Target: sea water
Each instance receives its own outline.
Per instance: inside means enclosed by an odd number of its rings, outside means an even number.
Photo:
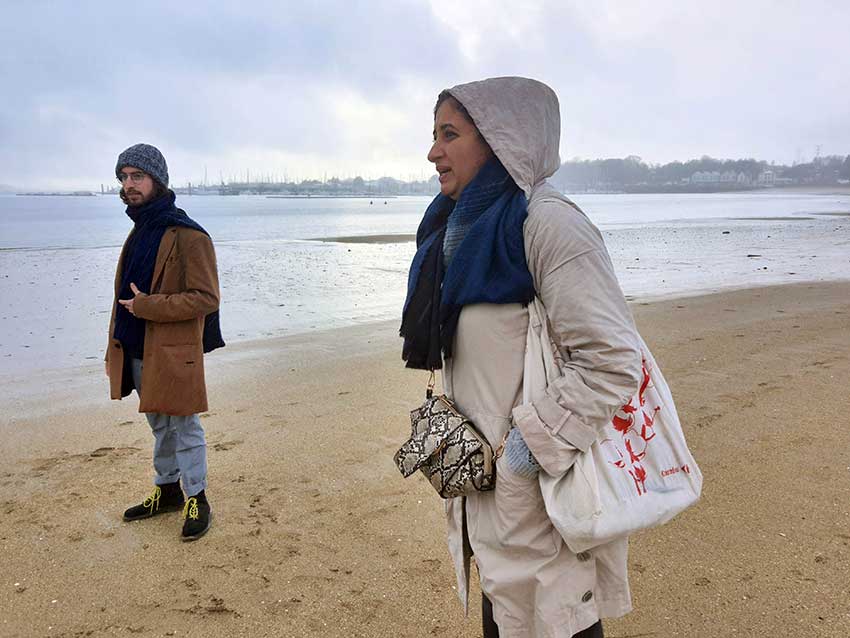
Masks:
[[[221,319],[225,340],[231,342],[300,333],[372,321],[399,319],[407,283],[407,269],[416,246],[409,240],[387,243],[344,243],[314,239],[360,235],[413,235],[430,198],[414,197],[359,199],[282,199],[257,196],[178,196],[177,203],[210,232],[215,242],[222,296]],[[755,193],[674,195],[575,195],[571,196],[602,232],[624,292],[629,299],[663,298],[723,289],[791,282],[850,279],[850,193],[816,194],[764,191]],[[132,224],[117,196],[69,197],[1,197],[0,202],[0,377],[39,370],[71,367],[102,360],[112,302],[115,268],[122,243]]]

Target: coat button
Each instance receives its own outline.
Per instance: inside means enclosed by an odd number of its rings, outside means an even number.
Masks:
[[[584,562],[588,561],[591,557],[591,556],[590,552],[585,551],[577,554],[577,558],[580,562]]]
[[[585,603],[591,600],[593,596],[592,591],[588,591],[583,594],[583,595],[581,599]]]

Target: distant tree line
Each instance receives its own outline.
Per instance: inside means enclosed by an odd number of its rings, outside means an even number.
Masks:
[[[291,195],[298,196],[338,196],[423,195],[430,195],[440,190],[436,175],[428,180],[407,182],[390,177],[382,177],[375,180],[366,180],[359,176],[353,178],[341,179],[334,177],[324,180],[307,179],[299,182],[280,181],[230,182],[209,189],[216,190],[221,194],[233,195],[242,193]],[[195,186],[196,191],[201,189]]]
[[[850,155],[818,157],[811,162],[786,166],[755,159],[721,160],[705,156],[685,162],[677,161],[665,164],[646,163],[638,156],[632,155],[622,159],[572,160],[563,163],[550,180],[556,188],[566,192],[588,191],[609,192],[706,192],[750,189],[765,186],[800,185],[826,185],[850,182]],[[222,194],[252,193],[257,194],[279,194],[300,196],[323,195],[338,196],[433,195],[439,192],[439,182],[435,174],[428,179],[419,181],[403,181],[388,176],[368,181],[359,176],[345,179],[334,177],[324,180],[309,179],[298,182],[266,180],[247,182],[232,181],[215,186],[180,188],[180,192],[216,191]]]
[[[850,180],[850,155],[843,158],[839,156],[829,156],[822,158],[816,158],[813,162],[805,164],[799,164],[789,167],[783,167],[782,176],[794,179],[804,183],[834,183],[839,180]]]
[[[706,156],[685,162],[677,161],[665,164],[651,164],[643,161],[640,157],[632,155],[622,159],[572,160],[563,163],[551,180],[555,186],[563,190],[624,190],[633,187],[658,188],[691,185],[694,175],[709,173],[719,173],[731,178],[731,174],[736,175],[733,186],[742,188],[760,185],[759,178],[770,170],[778,184],[834,184],[850,179],[850,156],[830,156],[816,158],[810,163],[787,166],[754,159],[720,160]]]

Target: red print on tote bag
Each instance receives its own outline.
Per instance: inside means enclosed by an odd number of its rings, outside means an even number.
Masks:
[[[656,413],[662,408],[654,402],[647,406],[646,391],[650,384],[650,377],[645,357],[642,362],[642,380],[638,395],[634,397],[615,414],[612,420],[613,427],[622,437],[620,446],[614,439],[608,438],[600,441],[600,447],[605,452],[608,462],[621,469],[627,470],[633,480],[638,496],[646,493],[645,482],[648,474],[642,463],[647,454],[648,443],[656,436],[653,427]],[[632,405],[637,397],[639,405]]]

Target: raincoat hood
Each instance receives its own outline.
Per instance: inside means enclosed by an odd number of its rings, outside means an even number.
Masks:
[[[542,82],[522,77],[499,77],[463,84],[451,88],[447,91],[466,108],[479,131],[516,183],[529,197],[533,188],[555,173],[560,165],[559,149],[560,127],[559,103],[555,92]]]

